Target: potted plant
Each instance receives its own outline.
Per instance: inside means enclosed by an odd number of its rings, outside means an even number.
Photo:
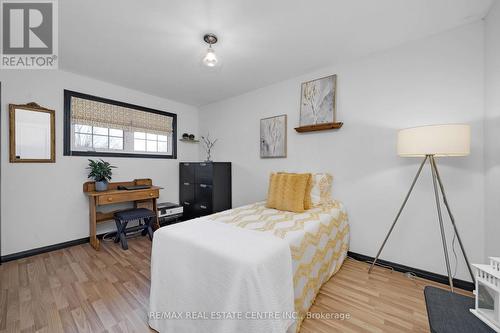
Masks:
[[[109,163],[102,160],[103,159],[97,160],[89,160],[89,164],[87,169],[91,170],[87,176],[95,181],[95,187],[96,191],[106,191],[108,187],[108,181],[110,181],[112,177],[112,168],[117,168]]]

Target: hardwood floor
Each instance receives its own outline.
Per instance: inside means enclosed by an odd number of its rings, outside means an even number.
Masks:
[[[426,308],[423,292],[425,286],[430,285],[448,290],[447,286],[423,279],[406,277],[403,273],[395,272],[385,268],[377,267],[368,275],[369,264],[348,258],[338,273],[331,278],[321,289],[310,312],[317,313],[350,313],[350,320],[305,320],[300,333],[347,332],[429,332]],[[472,297],[472,293],[454,288],[458,292]]]
[[[149,287],[149,262],[151,245],[146,237],[129,240],[129,251],[124,251],[117,245],[103,241],[100,252],[96,252],[87,244],[77,246],[3,264],[0,268],[0,333],[9,332],[155,332],[147,326]],[[312,318],[303,322],[301,333],[361,332],[429,332],[422,288],[426,285],[443,286],[425,280],[408,278],[402,274],[378,267],[371,275],[367,274],[368,265],[348,258],[341,270],[322,288],[311,310],[317,316],[327,316],[333,313],[349,315],[349,320]]]

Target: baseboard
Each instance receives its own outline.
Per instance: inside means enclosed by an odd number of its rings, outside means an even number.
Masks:
[[[85,237],[78,239],[64,242],[42,247],[10,254],[9,255],[1,256],[0,264],[10,261],[21,259],[32,256],[61,249],[73,246],[84,244],[89,242],[89,237]],[[105,233],[96,236],[101,240]],[[111,232],[106,234],[110,235],[108,236],[113,236],[116,232]]]
[[[430,272],[423,270],[380,259],[378,259],[376,263],[393,268],[396,271],[405,273],[408,272],[414,273],[416,276],[436,282],[447,285],[449,284],[448,280],[448,276]],[[475,288],[474,283],[463,280],[457,279],[453,279],[454,287],[469,291],[473,291]],[[349,251],[348,254],[351,258],[361,261],[367,261],[372,262],[375,258],[369,256]]]
[[[1,257],[1,262],[3,263],[28,257],[40,254],[57,250],[77,245],[84,244],[89,242],[89,237],[87,237],[78,239],[51,245],[33,249],[19,252],[6,255]]]

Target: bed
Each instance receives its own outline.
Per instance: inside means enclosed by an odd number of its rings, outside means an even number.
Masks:
[[[264,201],[162,228],[155,232],[151,260],[151,281],[149,326],[160,332],[212,332],[216,333],[243,332],[298,332],[302,319],[312,304],[322,285],[339,270],[347,254],[349,239],[349,227],[346,211],[340,202],[333,201],[300,213],[296,213],[266,208]]]

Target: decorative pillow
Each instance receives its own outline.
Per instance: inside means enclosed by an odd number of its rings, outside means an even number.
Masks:
[[[271,173],[270,176],[269,180],[268,193],[266,207],[271,208],[275,208],[277,207],[277,203],[281,192],[279,188],[278,188],[280,184],[279,185],[278,179],[279,174],[275,173]]]
[[[308,174],[308,179],[305,193],[304,200],[304,209],[307,210],[312,208],[313,207],[312,202],[311,194],[313,186],[313,175],[309,173]]]
[[[312,175],[311,173],[307,173],[305,174],[300,174],[302,175],[306,175],[308,176],[308,180],[305,192],[304,201],[304,209],[307,210],[312,208],[313,207],[311,199],[311,193],[313,182]],[[276,173],[279,174],[294,174],[296,175],[298,173],[291,173],[281,172]]]
[[[317,173],[312,175],[312,185],[311,196],[312,206],[315,207],[319,205],[327,204],[332,202],[331,194],[333,178],[331,174],[325,173]]]
[[[310,178],[310,174],[290,174],[280,173],[278,174],[271,174],[268,194],[268,198],[266,206],[269,208],[274,208],[280,210],[296,212],[304,212],[304,199],[308,182]]]

